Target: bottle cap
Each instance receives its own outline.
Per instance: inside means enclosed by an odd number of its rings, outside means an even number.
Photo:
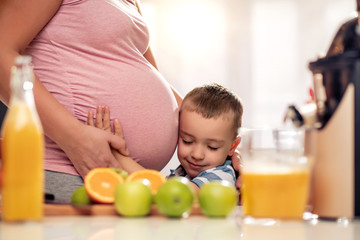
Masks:
[[[16,57],[15,61],[15,65],[30,64],[32,60],[31,56],[25,56],[24,55]]]

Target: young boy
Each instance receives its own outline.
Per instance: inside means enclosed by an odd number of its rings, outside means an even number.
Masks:
[[[194,89],[185,96],[181,105],[179,115],[179,133],[177,155],[181,165],[176,169],[171,171],[170,176],[184,176],[190,179],[195,191],[199,189],[201,185],[212,180],[226,180],[235,185],[236,179],[235,171],[231,165],[231,157],[234,153],[241,139],[238,135],[238,130],[241,126],[243,107],[239,98],[227,89],[217,84],[209,84]],[[113,151],[114,155],[120,162],[124,170],[130,173],[144,168],[130,158],[122,156],[118,152]],[[97,111],[96,119],[102,119],[105,124],[109,126],[109,114],[108,109],[105,109],[104,119],[101,111]],[[114,128],[115,134],[121,134],[121,126],[119,121],[114,121]],[[93,119],[93,114],[89,113],[88,124],[94,126]]]

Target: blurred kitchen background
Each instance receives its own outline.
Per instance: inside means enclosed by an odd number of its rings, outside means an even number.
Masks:
[[[183,96],[193,88],[208,82],[218,82],[231,89],[242,98],[244,106],[243,127],[277,127],[281,125],[288,104],[302,105],[310,98],[308,89],[312,87],[312,74],[308,69],[309,61],[325,54],[336,32],[342,23],[355,16],[356,0],[142,0],[142,12],[150,28],[151,40],[151,46],[161,73]],[[163,173],[168,174],[170,169],[175,168],[178,164],[176,153],[169,164],[163,169]]]
[[[309,97],[308,90],[312,85],[312,75],[307,66],[309,61],[326,52],[340,24],[354,16],[356,7],[356,0],[142,0],[142,12],[146,19],[151,33],[151,45],[160,71],[169,82],[183,95],[193,88],[207,82],[218,82],[231,89],[241,97],[245,106],[243,125],[247,127],[260,126],[280,126],[286,108],[289,103],[303,104]]]
[[[355,13],[355,0],[141,0],[142,6],[142,12],[150,29],[151,39],[151,46],[160,71],[169,82],[183,95],[193,88],[208,82],[218,82],[231,89],[242,98],[244,106],[243,126],[250,127],[280,126],[287,105],[291,103],[302,105],[309,97],[308,90],[312,85],[312,75],[307,67],[308,63],[326,52],[340,24],[353,17]],[[4,112],[4,106],[0,106],[0,121]]]

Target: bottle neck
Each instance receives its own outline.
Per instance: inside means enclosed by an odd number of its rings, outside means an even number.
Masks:
[[[30,107],[35,107],[34,99],[33,94],[33,85],[34,79],[33,70],[31,64],[31,58],[27,57],[20,56],[16,60],[14,65],[11,71],[11,79],[10,83],[11,91],[11,100],[10,104],[18,102],[24,102]]]

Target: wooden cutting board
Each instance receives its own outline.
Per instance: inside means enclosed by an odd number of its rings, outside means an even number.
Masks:
[[[85,215],[83,216],[98,215],[115,215],[120,216],[116,211],[114,205],[110,204],[95,204],[84,206],[79,206],[63,204],[44,204],[44,216],[78,216]],[[190,213],[190,215],[202,215],[201,210],[198,204],[194,204]],[[161,215],[155,205],[153,205],[149,215]]]

